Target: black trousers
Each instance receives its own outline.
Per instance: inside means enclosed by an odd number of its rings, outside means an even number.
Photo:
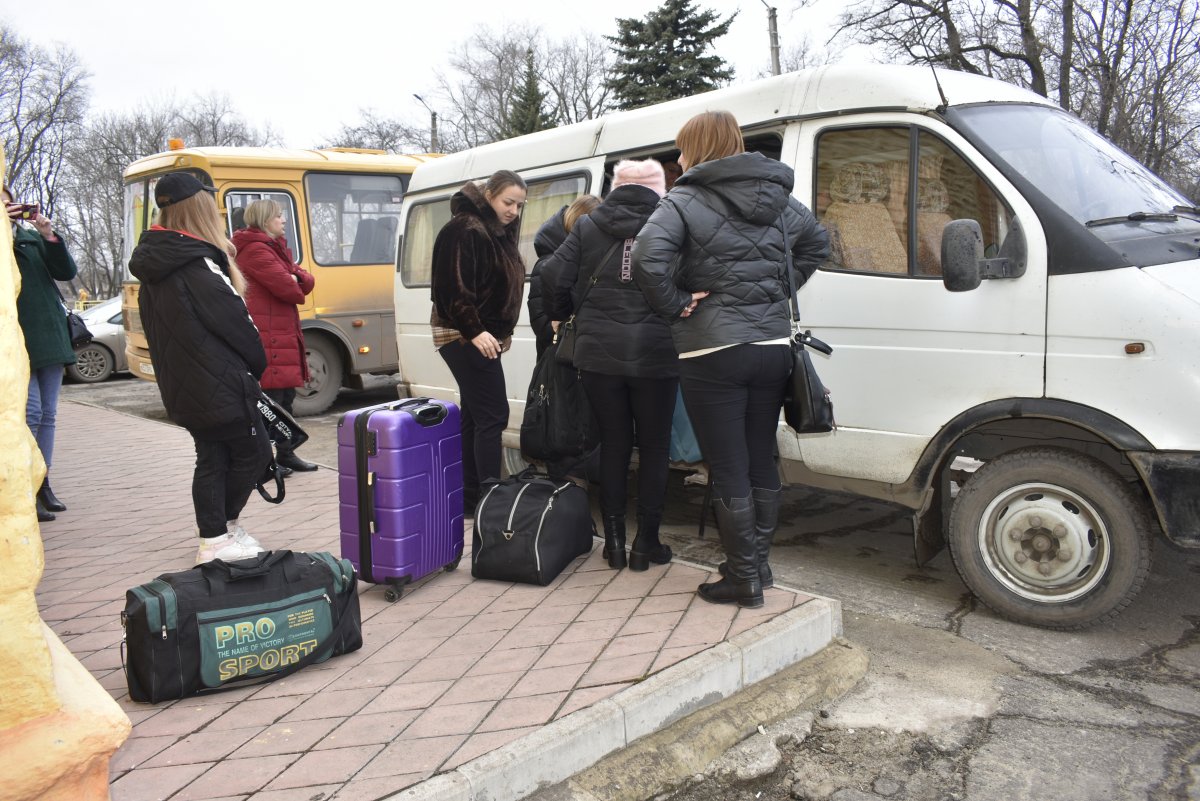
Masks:
[[[216,537],[225,533],[227,521],[238,518],[271,458],[271,444],[260,421],[252,435],[226,440],[206,440],[195,438],[196,462],[192,487],[192,493],[196,519],[200,537]]]
[[[723,349],[702,356],[680,359],[680,381],[686,408],[705,459],[708,463],[716,494],[725,501],[750,496],[752,487],[774,490],[781,486],[775,455],[776,435],[787,380],[790,376],[792,356],[789,345],[758,345],[746,344]]]
[[[601,442],[600,498],[602,515],[625,517],[627,478],[632,451],[636,439],[639,455],[637,512],[639,516],[661,518],[664,506],[669,464],[670,433],[678,383],[677,378],[637,378],[582,371],[583,384],[600,428]]]
[[[463,459],[463,476],[464,492],[468,498],[478,495],[480,485],[488,478],[501,478],[502,436],[509,419],[509,409],[505,380],[500,358],[490,359],[484,357],[471,343],[453,342],[439,349],[439,353],[450,369],[459,387]]]
[[[294,416],[293,409],[293,403],[296,396],[296,392],[295,388],[273,388],[271,389],[263,389],[263,393],[277,403],[290,415]],[[281,458],[293,453],[294,451],[286,446],[276,446],[276,455]]]

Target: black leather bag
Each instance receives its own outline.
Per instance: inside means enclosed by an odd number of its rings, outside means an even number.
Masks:
[[[151,703],[278,679],[333,656],[356,650],[362,646],[361,619],[355,572],[350,562],[325,553],[299,553],[281,549],[234,562],[212,561],[186,571],[161,575],[155,580],[128,590],[121,618],[125,633],[122,658],[131,699]]]
[[[558,343],[550,345],[543,353],[536,366],[528,392],[520,433],[521,452],[530,460],[551,461],[581,457],[593,449],[599,442],[599,428],[583,386],[579,371],[571,364],[562,364],[557,358]]]
[[[591,550],[595,533],[587,491],[570,480],[552,481],[528,470],[506,480],[487,484],[476,510],[473,529],[472,575],[476,578],[547,586],[573,560]]]
[[[66,314],[68,329],[72,347],[77,348],[87,344],[92,341],[93,335],[80,315],[73,311],[68,310]]]
[[[827,355],[832,354],[832,347],[811,335],[811,331],[799,332],[799,313],[798,302],[792,271],[792,256],[786,223],[782,223],[785,255],[784,268],[786,275],[793,321],[796,329],[792,337],[793,369],[786,387],[783,408],[785,422],[799,434],[828,433],[835,429],[832,403],[829,391],[820,380],[807,351],[810,347]]]
[[[293,451],[308,440],[308,435],[295,421],[293,417],[279,404],[260,390],[255,405],[271,442],[277,447],[289,451]],[[265,501],[275,504],[283,503],[286,493],[283,468],[279,466],[273,455],[255,489]],[[271,494],[267,488],[271,483],[275,483],[275,495]]]
[[[786,389],[783,408],[786,423],[798,433],[825,433],[835,430],[833,408],[829,393],[820,380],[807,351],[807,346],[828,354],[833,350],[827,344],[813,337],[810,331],[794,334],[792,339],[793,361],[793,370]]]

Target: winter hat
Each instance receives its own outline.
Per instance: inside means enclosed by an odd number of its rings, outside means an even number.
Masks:
[[[612,190],[622,185],[633,184],[644,186],[656,192],[660,197],[666,194],[665,177],[663,167],[659,161],[651,159],[641,161],[623,160],[616,165],[613,173]]]
[[[155,202],[158,207],[162,208],[186,199],[202,191],[216,193],[216,187],[206,185],[192,175],[184,172],[175,172],[166,175],[159,179],[155,188]]]

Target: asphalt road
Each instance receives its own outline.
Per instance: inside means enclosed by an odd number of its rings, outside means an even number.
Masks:
[[[788,488],[772,560],[776,582],[841,601],[847,638],[868,650],[873,664],[862,683],[818,715],[809,736],[781,747],[775,770],[748,783],[736,783],[716,769],[675,794],[676,801],[749,800],[860,801],[878,799],[994,801],[1200,800],[1200,555],[1158,543],[1152,574],[1139,598],[1117,620],[1080,632],[1054,632],[1006,622],[974,602],[944,552],[923,568],[915,567],[907,512],[896,506],[847,495]],[[711,518],[705,538],[696,537],[704,487],[684,484],[684,473],[672,473],[664,536],[680,556],[709,565],[722,560]],[[393,381],[379,378],[363,392],[344,392],[329,413],[300,421],[312,438],[299,453],[329,469],[336,466],[336,421],[344,411],[397,398]],[[143,417],[165,419],[155,386],[127,376],[98,385],[66,385],[63,399],[100,405]]]

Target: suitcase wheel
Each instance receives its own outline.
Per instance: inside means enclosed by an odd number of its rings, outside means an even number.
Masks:
[[[384,599],[390,603],[394,603],[400,599],[404,588],[400,586],[388,586],[384,592]]]
[[[457,569],[461,561],[461,555],[455,558],[452,562],[444,566],[444,572],[451,572]]]

